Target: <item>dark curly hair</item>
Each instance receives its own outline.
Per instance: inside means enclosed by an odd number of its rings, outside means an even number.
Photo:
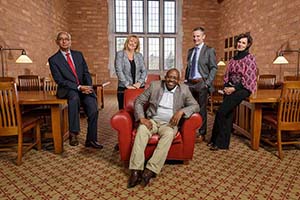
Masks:
[[[253,42],[253,38],[251,37],[250,33],[243,33],[239,35],[235,38],[234,48],[237,48],[237,44],[240,39],[243,38],[247,38],[248,45],[246,49],[249,49],[251,46]]]

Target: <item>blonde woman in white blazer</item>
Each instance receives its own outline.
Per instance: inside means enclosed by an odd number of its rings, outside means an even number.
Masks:
[[[140,47],[140,43],[138,37],[135,35],[129,35],[125,41],[123,50],[116,52],[115,67],[116,74],[118,78],[118,85],[117,94],[119,109],[123,109],[124,91],[127,89],[136,89],[144,87],[145,81],[147,74],[147,70],[146,70],[143,57],[141,53],[139,53]]]

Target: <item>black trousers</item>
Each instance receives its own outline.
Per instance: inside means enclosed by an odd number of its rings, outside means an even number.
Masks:
[[[245,98],[249,97],[251,93],[247,90],[246,89],[242,89],[235,92],[230,95],[225,95],[222,103],[217,111],[213,127],[211,141],[213,144],[222,149],[228,149],[229,147],[233,123],[234,110]]]
[[[119,110],[123,109],[124,105],[124,91],[128,88],[122,87],[118,87],[117,90],[117,94],[118,106]]]
[[[67,96],[68,102],[68,107],[69,127],[69,131],[75,133],[79,133],[80,129],[80,107],[81,103],[88,118],[87,119],[88,124],[87,131],[86,140],[89,141],[97,141],[97,130],[98,112],[97,99],[95,94],[82,94],[79,92],[74,90],[70,90]]]
[[[207,105],[208,89],[206,86],[204,81],[200,81],[202,82],[194,83],[196,84],[188,82],[186,84],[188,85],[191,92],[193,96],[198,103],[200,107],[200,111],[199,114],[201,115],[203,122],[201,127],[197,136],[201,135],[205,135],[207,131]]]

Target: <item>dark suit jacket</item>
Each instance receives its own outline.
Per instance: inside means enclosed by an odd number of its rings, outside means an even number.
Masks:
[[[60,98],[65,98],[69,90],[78,90],[78,85],[76,81],[76,78],[68,64],[63,54],[59,51],[48,59],[49,64],[52,75],[56,83],[58,84],[57,95]],[[88,67],[82,53],[78,51],[75,51],[71,50],[71,54],[73,59],[80,85],[92,85],[92,80],[90,74],[88,70]],[[92,95],[95,96],[95,94]]]
[[[209,88],[209,89],[211,93],[214,89],[213,86],[213,82],[215,75],[217,71],[216,57],[214,48],[208,47],[207,45],[203,44],[203,46],[199,55],[198,64],[198,69],[201,76],[205,79],[206,83],[206,84]],[[190,71],[191,67],[191,58],[194,48],[194,47],[188,50],[187,63],[188,63],[187,66],[185,75],[185,79],[188,80],[189,78]]]

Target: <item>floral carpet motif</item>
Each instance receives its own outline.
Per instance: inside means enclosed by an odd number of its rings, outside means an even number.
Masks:
[[[195,145],[193,160],[187,165],[170,163],[165,165],[161,173],[144,188],[137,186],[131,189],[127,189],[127,183],[129,175],[129,170],[125,168],[114,148],[117,141],[117,134],[110,126],[110,118],[117,110],[116,95],[105,95],[105,108],[99,112],[99,125],[98,136],[100,143],[104,145],[104,149],[100,150],[84,148],[86,129],[86,119],[82,117],[81,122],[80,146],[72,147],[65,141],[63,154],[57,155],[49,150],[43,150],[39,152],[35,150],[26,153],[21,166],[15,166],[16,153],[0,153],[0,199],[31,199],[41,199],[46,200],[51,199],[60,200],[75,199],[101,199],[105,200],[118,199],[136,199],[159,200],[169,199],[180,200],[186,199],[191,200],[242,200],[246,199],[257,200],[265,199],[274,200],[281,199],[300,200],[300,158],[299,149],[284,150],[284,160],[279,160],[276,149],[261,146],[258,151],[254,151],[249,147],[250,141],[246,138],[235,135],[232,136],[230,150],[226,151],[210,151],[205,143]],[[209,134],[211,131],[214,116],[209,116]]]

